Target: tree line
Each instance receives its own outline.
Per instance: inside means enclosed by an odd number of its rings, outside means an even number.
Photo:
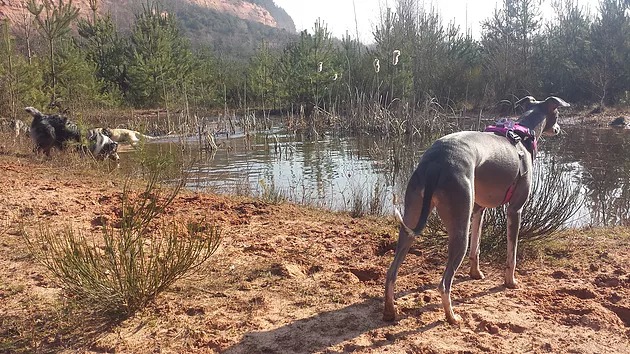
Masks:
[[[261,40],[252,58],[236,61],[201,45],[194,46],[183,34],[179,19],[154,0],[146,0],[129,30],[119,29],[110,16],[100,14],[98,0],[90,0],[91,15],[81,19],[71,0],[27,0],[24,19],[15,24],[4,20],[0,54],[0,106],[14,117],[25,106],[62,106],[68,108],[160,108],[184,110],[234,109],[245,113],[249,110],[292,110],[313,118],[313,112],[328,112],[330,116],[367,115],[388,110],[398,112],[425,109],[429,105],[455,114],[494,106],[502,100],[514,101],[516,97],[558,95],[571,102],[600,107],[630,103],[630,0],[601,0],[595,13],[589,13],[574,0],[553,0],[554,16],[545,22],[541,15],[540,0],[507,0],[483,21],[481,39],[476,39],[452,24],[446,25],[438,12],[424,7],[419,0],[398,0],[380,13],[373,32],[374,44],[367,46],[348,35],[336,40],[319,19],[310,31],[303,31],[286,45]]]

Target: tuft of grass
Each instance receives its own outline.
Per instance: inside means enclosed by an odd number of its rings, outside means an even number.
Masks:
[[[366,215],[367,204],[365,200],[362,192],[354,189],[353,188],[351,198],[351,204],[350,215],[354,218],[358,218],[362,217]]]
[[[69,298],[96,313],[116,317],[126,317],[143,308],[178,280],[197,270],[212,256],[219,246],[221,238],[220,229],[202,221],[174,222],[158,221],[184,184],[184,179],[168,193],[157,186],[157,174],[153,174],[142,193],[132,196],[127,184],[123,192],[121,209],[122,213],[118,228],[108,225],[104,226],[100,236],[87,237],[69,225],[59,231],[52,230],[49,226],[41,226],[38,232],[34,234],[23,232],[27,245],[37,260],[43,264],[62,286]]]
[[[281,189],[276,187],[275,183],[272,179],[270,184],[268,184],[262,179],[258,182],[261,188],[260,199],[265,202],[271,204],[280,204],[284,203],[289,199],[286,192]]]
[[[386,184],[377,180],[373,185],[372,189],[368,190],[369,186],[366,182],[362,187],[354,186],[350,188],[350,205],[349,212],[351,216],[357,218],[369,215],[383,215],[385,207],[386,193]]]

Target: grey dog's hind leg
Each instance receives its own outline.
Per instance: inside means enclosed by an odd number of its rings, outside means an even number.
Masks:
[[[437,165],[423,167],[421,164],[412,176],[408,184],[405,196],[405,216],[400,218],[400,214],[396,211],[397,216],[401,224],[399,228],[399,237],[396,251],[394,259],[387,273],[385,285],[385,304],[383,314],[383,319],[387,321],[394,321],[396,313],[394,302],[394,287],[398,270],[405,258],[412,244],[415,237],[420,234],[426,225],[430,213],[434,207],[433,196],[440,176],[439,169],[436,170]]]
[[[449,184],[448,193],[444,193],[437,204],[438,214],[443,221],[448,233],[448,258],[447,265],[438,289],[441,295],[443,306],[447,320],[450,324],[455,324],[461,320],[460,316],[455,315],[452,308],[451,295],[451,288],[454,275],[460,266],[466,254],[468,243],[468,234],[470,226],[470,218],[473,208],[473,194],[472,182],[468,180],[466,181],[453,181]]]
[[[387,273],[385,287],[385,305],[383,313],[383,320],[388,321],[394,321],[396,314],[394,303],[394,286],[397,276],[398,269],[404,260],[412,244],[414,239],[413,235],[409,234],[401,224],[397,246],[394,259]]]
[[[473,209],[472,218],[472,228],[470,246],[470,252],[469,256],[470,262],[470,270],[469,275],[474,279],[483,279],[484,275],[479,266],[480,244],[481,233],[485,208],[475,204]]]

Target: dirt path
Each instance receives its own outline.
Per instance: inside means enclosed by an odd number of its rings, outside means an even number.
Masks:
[[[73,317],[63,305],[53,279],[28,254],[19,231],[20,225],[32,230],[41,222],[56,226],[71,223],[78,228],[97,233],[103,220],[115,219],[123,183],[119,177],[101,172],[77,171],[5,152],[0,155],[0,215],[5,215],[0,228],[0,352],[177,353],[346,353],[628,353],[630,346],[630,233],[628,229],[598,229],[567,232],[536,259],[520,260],[518,268],[519,289],[512,290],[502,287],[502,264],[482,264],[487,279],[473,282],[467,275],[467,263],[458,271],[453,295],[456,310],[464,319],[460,326],[446,325],[436,289],[444,264],[444,250],[416,245],[402,267],[397,284],[396,304],[400,313],[395,324],[381,321],[384,274],[392,259],[396,230],[393,218],[353,218],[349,216],[290,205],[269,205],[254,200],[205,194],[181,193],[167,213],[172,217],[205,218],[222,226],[224,239],[205,276],[180,282],[144,311],[111,328]]]

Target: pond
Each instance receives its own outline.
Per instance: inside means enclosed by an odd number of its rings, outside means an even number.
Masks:
[[[359,138],[330,134],[311,142],[298,135],[277,130],[249,136],[243,135],[217,139],[220,149],[214,153],[202,151],[192,139],[186,142],[162,141],[145,145],[148,154],[178,154],[188,161],[184,163],[189,174],[187,188],[227,194],[254,195],[273,200],[284,200],[336,210],[345,210],[359,215],[367,213],[384,214],[391,213],[394,205],[400,208],[407,180],[415,168],[423,150],[428,144],[420,142],[395,142],[368,136]],[[535,193],[578,193],[576,213],[566,222],[567,226],[591,226],[627,224],[630,219],[630,156],[628,152],[630,130],[585,128],[563,125],[564,135],[546,139],[540,144],[541,152],[536,161],[536,184],[556,183],[536,189],[531,202],[541,197]],[[129,164],[139,152],[122,153],[122,165]],[[545,174],[560,174],[561,178],[548,179]]]

